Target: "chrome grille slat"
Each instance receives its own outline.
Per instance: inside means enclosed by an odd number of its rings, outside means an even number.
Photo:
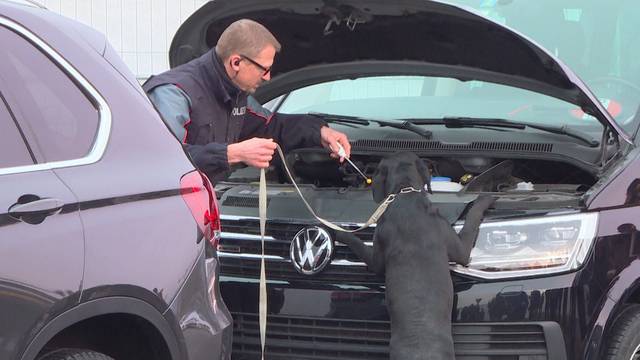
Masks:
[[[368,283],[383,284],[384,280],[383,278],[369,272],[365,266],[342,266],[330,265],[322,272],[313,276],[309,276],[298,273],[290,262],[284,262],[268,261],[265,268],[268,280],[300,280],[324,282],[339,282],[343,281],[357,283]],[[221,275],[226,276],[239,276],[257,279],[259,276],[260,262],[256,260],[241,259],[226,257],[220,257],[221,271]]]
[[[366,266],[346,245],[336,244],[332,261],[322,272],[313,276],[303,275],[297,272],[290,260],[290,243],[296,233],[309,224],[295,224],[267,222],[266,231],[268,237],[265,242],[266,267],[267,277],[271,280],[301,280],[325,282],[333,282],[348,281],[354,283],[383,284],[384,278],[369,271]],[[259,254],[261,254],[261,246],[259,232],[259,224],[257,220],[222,220],[223,231],[221,235],[219,256],[221,267],[221,275],[234,276],[240,276],[259,279]],[[369,228],[358,233],[359,237],[370,244],[373,236],[374,228]],[[233,250],[233,253],[224,249]]]

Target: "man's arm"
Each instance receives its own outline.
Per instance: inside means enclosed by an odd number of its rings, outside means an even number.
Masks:
[[[159,86],[151,90],[148,94],[149,98],[161,115],[163,119],[173,133],[182,143],[186,143],[187,130],[190,120],[190,115],[191,103],[187,94],[178,87],[172,84],[168,84]]]
[[[187,144],[186,139],[190,122],[190,116],[191,102],[187,94],[177,86],[169,84],[154,88],[149,94],[149,98],[158,110],[162,117],[176,137],[181,140],[196,167],[210,176],[227,172],[230,168],[230,164],[241,163],[261,168],[267,167],[272,158],[275,146],[271,140],[252,138],[235,144],[217,143],[213,142],[205,144]]]
[[[247,100],[247,115],[240,135],[240,139],[255,137],[273,138],[282,147],[285,152],[298,148],[309,147],[325,147],[331,151],[334,158],[338,158],[339,144],[344,148],[347,157],[350,156],[351,146],[346,135],[330,128],[325,121],[314,116],[295,114],[272,113],[260,105],[253,97],[249,96]]]
[[[212,143],[214,142],[203,145],[184,144],[185,148],[191,157],[194,164],[200,170],[211,176],[223,173],[229,170],[229,162],[227,156],[227,151],[228,145],[221,143]]]
[[[298,148],[305,147],[322,147],[320,129],[328,124],[317,117],[274,113],[262,107],[251,95],[247,100],[247,112],[243,126],[241,130],[240,139],[247,139],[253,137],[258,137],[273,138],[282,147],[285,152]]]

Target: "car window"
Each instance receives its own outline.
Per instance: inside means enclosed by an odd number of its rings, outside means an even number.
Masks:
[[[385,76],[333,81],[309,86],[294,91],[287,97],[278,110],[282,113],[300,113],[317,112],[388,120],[412,118],[466,117],[473,118],[497,118],[529,122],[545,125],[556,125],[565,124],[570,126],[591,128],[595,131],[601,131],[601,125],[594,117],[584,115],[576,105],[551,97],[530,91],[503,85],[477,81],[462,81],[450,78],[414,76]]]
[[[28,149],[24,142],[22,137],[11,114],[6,106],[6,102],[1,92],[0,93],[0,168],[6,168],[27,165],[32,165],[33,161]]]
[[[23,126],[30,145],[38,147],[44,159],[38,161],[50,162],[75,159],[84,157],[92,147],[98,127],[99,115],[96,108],[70,78],[45,55],[25,39],[8,29],[0,26],[0,41],[3,45],[3,50],[0,54],[0,76],[5,84],[11,84],[7,91],[11,92],[11,97],[17,103],[11,107],[19,123]]]
[[[445,0],[451,3],[472,8],[483,15],[518,31],[541,45],[569,66],[592,90],[615,119],[630,132],[635,128],[630,122],[640,106],[640,47],[634,45],[640,34],[640,29],[637,20],[640,15],[640,0],[539,0],[531,1],[521,0],[507,1],[485,0]]]

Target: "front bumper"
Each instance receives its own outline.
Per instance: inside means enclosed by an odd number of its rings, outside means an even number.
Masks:
[[[570,337],[575,324],[574,313],[567,308],[568,295],[573,291],[569,288],[545,288],[544,281],[528,280],[518,284],[493,283],[485,284],[456,283],[453,331],[456,360],[554,360],[579,359],[567,355],[567,345],[575,345]],[[329,286],[310,283],[289,283],[271,282],[268,287],[269,309],[267,333],[267,357],[273,359],[388,359],[389,325],[384,298],[383,289],[364,286]],[[242,279],[222,276],[221,281],[222,294],[234,317],[233,360],[259,359],[260,353],[257,310],[258,306],[258,283],[253,279]],[[552,283],[564,280],[571,283],[573,275],[562,275],[563,279],[553,279]],[[564,344],[568,336],[571,344]]]
[[[288,251],[290,240],[302,225],[267,222],[268,239],[265,243],[269,300],[267,340],[267,356],[271,359],[388,359],[389,325],[384,296],[384,279],[369,272],[346,247],[337,243],[332,263],[319,274],[310,276],[298,273],[290,262]],[[583,358],[599,306],[605,296],[602,286],[593,276],[598,264],[587,262],[580,271],[525,279],[480,280],[452,273],[455,292],[452,317],[456,359],[467,360],[577,360]],[[257,320],[260,243],[253,220],[226,221],[219,249],[221,265],[221,292],[235,320],[234,329],[233,359],[259,359],[259,337]],[[364,230],[358,236],[369,242],[373,232]]]

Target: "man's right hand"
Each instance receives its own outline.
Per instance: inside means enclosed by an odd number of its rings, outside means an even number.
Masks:
[[[272,158],[277,146],[275,142],[271,139],[257,138],[253,138],[237,143],[227,145],[227,155],[229,164],[233,164],[241,162],[253,167],[262,168],[267,168]]]

